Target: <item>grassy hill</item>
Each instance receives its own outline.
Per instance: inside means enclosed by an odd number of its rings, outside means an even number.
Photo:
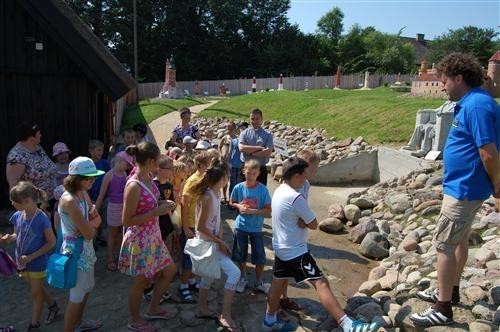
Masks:
[[[219,102],[212,107],[201,112],[200,116],[207,117],[224,117],[234,119],[247,119],[251,109],[257,107],[263,111],[265,120],[276,120],[287,124],[305,127],[325,128],[330,135],[339,138],[363,136],[369,143],[396,143],[408,141],[414,129],[416,110],[426,108],[435,108],[443,104],[444,99],[430,99],[402,97],[403,93],[394,92],[385,87],[366,91],[360,90],[336,90],[328,89],[304,91],[275,91],[232,97]]]
[[[137,123],[149,123],[161,116],[184,107],[188,107],[204,103],[198,99],[185,98],[183,99],[146,99],[139,102],[139,105],[134,105],[127,108],[124,112],[122,123],[122,128],[130,128]]]

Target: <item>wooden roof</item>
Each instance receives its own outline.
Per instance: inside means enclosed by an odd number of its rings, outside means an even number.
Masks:
[[[136,86],[136,82],[125,69],[121,63],[116,59],[101,41],[90,29],[63,0],[19,0],[19,1],[32,18],[45,28],[47,33],[58,43],[79,66],[92,82],[109,97],[115,101],[121,97]]]

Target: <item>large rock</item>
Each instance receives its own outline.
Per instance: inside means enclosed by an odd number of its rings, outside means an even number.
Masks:
[[[472,286],[465,288],[464,292],[468,299],[474,303],[481,300],[487,300],[487,293],[480,287],[476,285],[472,285]]]
[[[386,205],[390,208],[392,212],[397,213],[403,213],[408,209],[412,207],[412,198],[407,194],[396,194],[386,197],[385,201]]]
[[[481,267],[485,267],[487,262],[496,259],[496,256],[494,251],[484,246],[483,246],[476,251],[474,256],[475,264],[476,266]]]
[[[376,316],[383,316],[384,314],[383,310],[381,308],[377,303],[373,302],[370,302],[360,306],[354,310],[355,317],[359,316],[364,317],[366,321],[370,321]]]
[[[500,305],[500,278],[495,280],[490,291],[491,297],[493,301],[494,304],[499,305]]]
[[[359,251],[363,256],[371,258],[381,258],[389,256],[389,249],[390,245],[388,240],[382,235],[376,232],[369,232],[364,238],[359,247]]]
[[[328,218],[323,220],[319,223],[319,226],[320,230],[324,231],[324,232],[333,234],[342,231],[344,227],[343,221],[337,218]]]
[[[350,239],[355,243],[361,243],[365,236],[370,232],[374,232],[378,231],[375,220],[371,219],[369,219],[357,225],[353,228],[351,229],[350,234]]]
[[[479,301],[472,309],[472,312],[476,318],[483,319],[490,321],[493,319],[494,312],[493,311],[489,309],[488,303],[483,301]]]
[[[419,242],[419,235],[417,231],[410,231],[400,244],[399,249],[403,249],[407,251],[413,251],[417,250],[417,246]]]
[[[383,290],[391,290],[396,286],[398,275],[398,271],[394,270],[387,270],[386,275],[383,277],[379,279],[380,284]]]
[[[370,280],[363,282],[360,286],[358,292],[366,294],[368,296],[370,296],[379,291],[382,290],[380,283],[378,280]]]
[[[344,212],[346,219],[352,223],[354,225],[356,225],[358,223],[361,213],[360,208],[357,206],[353,204],[349,204],[344,207]]]
[[[335,204],[330,205],[328,209],[328,217],[335,218],[337,218],[341,220],[345,220],[345,218],[344,209],[342,205],[337,203],[333,203]]]
[[[350,204],[353,204],[357,206],[361,209],[363,210],[368,209],[372,209],[375,205],[374,203],[366,198],[362,197],[358,197],[360,198],[354,198],[350,200]]]

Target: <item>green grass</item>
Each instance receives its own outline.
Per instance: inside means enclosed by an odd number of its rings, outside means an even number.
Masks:
[[[129,128],[138,123],[149,123],[161,116],[184,107],[188,107],[204,103],[200,100],[188,98],[182,99],[153,99],[155,100],[146,99],[139,102],[139,105],[134,105],[125,109],[122,121],[122,128]]]
[[[278,91],[239,96],[224,100],[201,112],[200,117],[224,117],[234,119],[247,119],[251,109],[257,107],[263,111],[265,120],[276,120],[286,124],[304,127],[321,128],[326,129],[329,135],[341,138],[362,136],[370,143],[396,143],[409,141],[415,125],[416,110],[426,108],[436,108],[444,103],[444,99],[431,99],[400,97],[404,93],[393,92],[389,88],[381,87],[369,91],[353,90],[336,90],[328,89],[304,91]]]

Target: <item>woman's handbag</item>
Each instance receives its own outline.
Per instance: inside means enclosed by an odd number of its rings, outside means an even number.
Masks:
[[[15,262],[7,252],[6,252],[2,249],[0,249],[0,275],[7,277],[12,276],[17,270],[17,266]]]
[[[187,240],[184,250],[184,253],[189,254],[193,265],[193,273],[200,276],[215,279],[219,279],[221,276],[221,272],[218,249],[216,243],[212,241],[208,241],[196,238],[191,238]]]
[[[78,260],[83,248],[83,237],[78,237],[75,243],[75,246],[71,252],[60,253],[62,242],[62,231],[59,229],[55,251],[49,257],[46,270],[46,277],[49,285],[55,288],[70,289],[76,286],[77,276]]]

